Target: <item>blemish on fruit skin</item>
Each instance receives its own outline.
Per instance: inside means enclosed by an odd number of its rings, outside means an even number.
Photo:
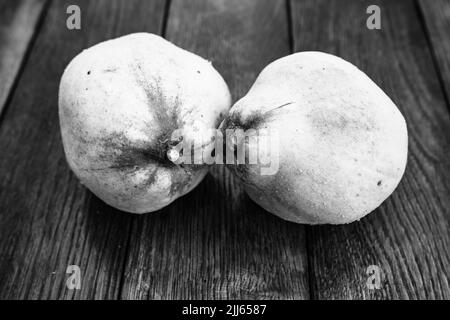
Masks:
[[[239,112],[235,112],[225,120],[224,129],[242,129],[245,131],[251,129],[259,129],[265,122],[267,118],[273,115],[273,112],[286,106],[293,104],[295,102],[289,102],[282,104],[271,109],[265,112],[254,112],[243,120],[242,116]]]
[[[149,147],[151,146],[138,145],[134,142],[129,140],[123,133],[116,133],[115,134],[111,134],[102,139],[101,144],[104,150],[109,151],[99,155],[99,158],[112,164],[109,168],[124,171],[135,171],[137,167],[144,166],[149,163],[156,162],[165,167],[172,167],[175,165],[167,159],[164,152],[162,152],[160,146]]]
[[[262,122],[263,124],[263,117],[261,113],[255,113],[249,116],[244,120],[246,121],[242,121],[242,117],[240,113],[236,112],[226,119],[224,125],[224,129],[243,129],[244,131],[250,129],[257,129]]]
[[[135,70],[135,77],[138,84],[142,87],[147,98],[147,102],[151,111],[160,125],[161,127],[161,131],[164,132],[165,138],[169,138],[175,128],[181,128],[183,125],[178,118],[181,103],[178,96],[177,96],[173,102],[169,103],[166,102],[171,100],[167,98],[165,92],[158,81],[156,81],[155,88],[150,88],[146,83],[145,77],[141,70],[140,64],[138,67],[139,71]]]
[[[109,68],[102,71],[106,73],[107,72],[116,72],[117,70],[117,68]]]
[[[91,73],[90,69],[87,73],[87,75],[90,75]]]
[[[155,183],[157,179],[157,169],[156,169],[151,172],[150,171],[149,175],[148,175],[144,185],[145,187],[149,187]]]
[[[129,175],[141,169],[148,167],[149,164],[153,163],[170,171],[172,183],[169,193],[172,197],[178,196],[180,192],[187,189],[191,184],[196,172],[203,167],[200,165],[193,165],[179,166],[170,161],[166,156],[164,146],[160,145],[167,142],[163,139],[156,139],[161,143],[151,146],[147,146],[138,142],[129,140],[123,133],[113,133],[100,140],[101,146],[104,151],[98,155],[100,160],[111,164],[106,169],[116,170],[122,173],[125,184]],[[148,170],[146,178],[141,185],[134,186],[135,189],[147,189],[157,181],[159,170]]]
[[[382,182],[382,180],[379,180],[377,184],[379,186],[381,186]]]

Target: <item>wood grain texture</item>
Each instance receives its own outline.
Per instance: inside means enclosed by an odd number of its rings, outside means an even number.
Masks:
[[[132,216],[121,213],[105,205],[82,186],[70,171],[64,158],[59,128],[57,98],[59,81],[65,67],[71,59],[83,49],[100,41],[133,32],[142,31],[158,32],[162,29],[165,3],[161,1],[121,1],[117,0],[85,1],[53,1],[47,15],[11,101],[0,127],[0,241],[0,299],[43,299],[118,298]],[[67,30],[66,25],[66,7],[74,3],[81,8],[81,30]],[[67,290],[65,283],[69,276],[65,273],[68,265],[78,265],[81,269],[81,290]]]
[[[343,226],[320,226],[307,228],[307,238],[311,291],[312,299],[386,299],[450,299],[449,279],[450,261],[449,253],[450,163],[449,153],[450,119],[423,28],[420,22],[417,9],[412,1],[353,1],[345,0],[324,1],[291,1],[295,51],[317,50],[336,54],[353,63],[370,76],[394,101],[405,116],[409,132],[409,155],[406,173],[398,188],[389,199],[374,212],[359,222]],[[366,7],[375,3],[381,7],[382,30],[370,30],[366,28]],[[369,290],[366,285],[367,277],[366,270],[369,265],[378,265],[383,271],[381,290]]]
[[[43,12],[45,0],[7,0],[0,2],[0,114],[1,114],[6,102],[8,96],[18,73],[28,47],[33,36],[40,16]]]
[[[302,299],[309,297],[306,265],[304,227],[283,221],[268,213],[249,200],[237,180],[223,167],[215,166],[200,185],[195,190],[159,212],[140,217],[134,221],[130,246],[130,255],[127,261],[122,295],[124,299]],[[264,66],[273,60],[289,53],[289,43],[286,6],[284,1],[239,0],[197,1],[174,0],[170,6],[166,37],[181,47],[196,53],[211,61],[228,83],[235,99],[244,95]]]
[[[414,2],[406,0],[389,1],[313,0],[291,1],[271,0],[172,0],[166,28],[164,22],[168,2],[138,0],[52,1],[28,58],[23,59],[45,0],[0,2],[0,113],[6,99],[9,104],[0,121],[0,299],[223,299],[357,299],[449,299],[450,241],[449,237],[450,179],[450,119],[444,91],[449,95],[449,1],[439,0]],[[293,21],[292,34],[296,51],[319,50],[339,55],[361,68],[394,100],[406,118],[409,132],[409,154],[407,171],[398,189],[379,209],[359,222],[344,226],[325,226],[307,227],[283,221],[263,210],[247,197],[238,181],[223,166],[216,166],[195,190],[157,213],[135,216],[120,212],[104,204],[79,183],[67,166],[61,144],[57,111],[57,95],[59,80],[67,63],[84,48],[103,40],[136,31],[164,32],[169,40],[212,61],[229,85],[235,100],[245,94],[262,68],[275,59],[290,53],[288,19]],[[70,31],[65,27],[67,5],[79,4],[82,14],[82,31]],[[75,264],[81,267],[82,286],[80,291],[66,289],[66,266]],[[374,3],[381,7],[382,30],[368,30],[366,8]],[[368,290],[366,268],[377,264],[382,270],[382,289]],[[7,99],[12,85],[15,93]],[[23,60],[23,72],[17,77]]]
[[[447,100],[447,104],[449,104],[450,98],[450,37],[449,33],[450,27],[450,1],[446,0],[440,0],[430,1],[418,0],[419,8],[422,17],[424,21],[427,32],[427,35],[431,44],[432,51],[437,65],[438,72],[441,77]]]

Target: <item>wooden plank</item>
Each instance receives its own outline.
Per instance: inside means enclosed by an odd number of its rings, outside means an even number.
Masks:
[[[8,96],[18,73],[27,49],[34,34],[39,18],[43,12],[45,0],[22,0],[18,1],[8,0],[0,2],[0,114],[1,114],[6,102]]]
[[[450,242],[449,235],[450,181],[449,134],[450,120],[431,55],[416,9],[412,1],[391,1],[308,0],[291,2],[295,51],[318,50],[336,54],[355,64],[369,75],[397,104],[406,118],[409,131],[409,155],[406,173],[397,190],[378,210],[359,222],[344,226],[330,226],[308,227],[307,232],[311,293],[313,298],[324,299],[383,299],[388,298],[435,299],[450,298],[449,281],[450,260],[449,253]],[[366,8],[373,3],[381,7],[381,30],[370,30],[366,28]],[[367,279],[366,270],[370,265],[378,265],[382,271],[381,290],[370,290],[366,284]]]
[[[449,104],[450,98],[450,40],[449,34],[450,26],[450,1],[446,0],[427,1],[419,0],[418,3],[422,18],[423,17],[429,39],[431,41],[433,54],[436,60],[438,71],[441,77],[446,95],[447,100],[447,104]]]
[[[127,262],[122,298],[129,299],[236,299],[300,299],[309,297],[306,265],[304,227],[286,222],[269,214],[248,199],[239,183],[224,167],[215,166],[200,185],[194,191],[157,213],[145,215],[134,221],[130,246],[130,256]],[[286,7],[284,1],[239,0],[197,1],[173,0],[169,12],[167,38],[180,46],[211,60],[227,81],[235,99],[244,95],[262,68],[271,61],[290,52],[289,45]]]
[[[0,299],[31,299],[118,298],[132,215],[120,213],[104,204],[84,188],[70,171],[65,161],[60,137],[57,107],[57,97],[59,81],[65,67],[72,58],[83,49],[100,41],[128,33],[140,31],[159,32],[163,27],[164,1],[122,1],[118,0],[84,1],[53,1],[36,42],[0,127],[0,240]],[[81,30],[67,30],[66,25],[66,7],[75,4],[81,8]],[[69,290],[66,286],[68,265],[78,265],[81,270],[81,290]]]

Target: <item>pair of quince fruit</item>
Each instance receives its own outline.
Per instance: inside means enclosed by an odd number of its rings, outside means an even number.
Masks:
[[[205,177],[209,165],[200,161],[196,155],[213,155],[218,162],[228,154],[227,166],[242,181],[249,196],[268,211],[290,221],[312,224],[340,224],[355,221],[377,208],[396,188],[405,170],[408,140],[405,120],[391,99],[368,77],[353,65],[336,56],[319,52],[300,52],[278,59],[264,68],[247,94],[231,107],[231,96],[224,80],[208,61],[176,46],[156,35],[137,33],[101,43],[85,50],[72,60],[62,76],[59,92],[59,114],[64,147],[68,163],[81,182],[106,203],[121,210],[136,213],[152,212],[165,206],[193,189]],[[258,156],[269,156],[271,163],[259,161]],[[232,139],[228,139],[227,132],[240,132]],[[266,165],[276,168],[263,174]]]

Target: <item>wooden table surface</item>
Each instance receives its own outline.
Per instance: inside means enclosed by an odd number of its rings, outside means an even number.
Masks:
[[[449,223],[450,211],[450,0],[421,1],[279,0],[102,0],[92,1],[0,0],[0,299],[235,299],[450,299],[450,250]],[[275,59],[296,51],[317,50],[337,54],[361,68],[392,98],[405,116],[409,131],[409,156],[405,176],[392,196],[373,213],[358,222],[342,226],[307,226],[286,222],[266,212],[248,198],[239,183],[224,167],[215,166],[195,190],[157,213],[140,215],[125,214],[106,205],[81,185],[69,169],[64,157],[59,128],[57,98],[59,80],[67,63],[83,49],[103,40],[138,31],[160,34],[169,40],[212,61],[228,83],[235,100],[244,95],[262,68]],[[81,7],[81,31],[66,28],[67,7],[73,3]],[[381,30],[368,30],[366,7],[374,4],[381,8]],[[68,265],[78,265],[81,271],[81,289],[69,289],[66,285]],[[382,273],[380,287],[367,286],[368,266],[376,265]]]

